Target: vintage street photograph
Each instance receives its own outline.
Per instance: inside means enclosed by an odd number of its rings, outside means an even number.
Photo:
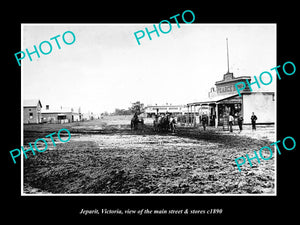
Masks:
[[[21,62],[22,97],[21,128],[23,149],[30,149],[29,142],[34,148],[36,139],[43,138],[49,145],[45,152],[27,151],[27,159],[21,153],[21,195],[130,195],[170,195],[174,196],[191,195],[232,195],[237,196],[276,195],[276,148],[269,145],[276,141],[276,72],[270,69],[277,66],[276,55],[276,23],[248,24],[180,23],[180,28],[173,21],[170,33],[155,32],[147,33],[146,29],[153,31],[155,23],[123,24],[21,24],[21,50],[26,53]],[[267,160],[255,158],[254,150],[258,152],[263,146],[270,146],[274,156]],[[267,86],[254,79],[266,70],[273,75],[273,80]],[[71,135],[70,140],[63,144],[56,134],[62,129],[67,129]],[[138,44],[134,33],[142,30],[145,34]],[[236,160],[244,156],[245,162],[238,168]],[[245,88],[238,93],[236,86],[245,83]],[[38,142],[36,146],[41,149],[45,148],[44,142]],[[68,139],[66,132],[60,132],[61,139]],[[271,152],[265,150],[262,155],[267,159]],[[264,75],[263,80],[267,84],[271,78]],[[251,158],[250,164],[245,154]],[[56,132],[52,137],[46,135]]]

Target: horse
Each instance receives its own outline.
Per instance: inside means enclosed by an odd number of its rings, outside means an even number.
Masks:
[[[169,131],[169,130],[173,132],[174,134],[175,130],[175,126],[176,122],[174,118],[171,118],[171,120],[169,115],[165,116],[156,116],[153,122],[154,131]]]
[[[155,116],[155,119],[153,121],[153,127],[154,131],[159,131],[159,125],[161,118],[162,117]]]
[[[161,122],[160,126],[161,125],[162,132],[163,131],[168,131],[170,126],[169,125],[169,116],[164,116],[166,117],[162,117]]]
[[[175,133],[176,127],[175,123],[176,125],[176,121],[175,118],[171,118],[170,123],[170,129],[172,133]]]
[[[138,124],[140,123],[142,126],[142,131],[144,127],[144,120],[142,117],[140,120],[138,116],[134,116],[131,120],[131,130],[138,130]]]

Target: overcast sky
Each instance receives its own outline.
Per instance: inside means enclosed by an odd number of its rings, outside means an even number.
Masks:
[[[132,102],[140,101],[146,104],[184,104],[206,98],[211,87],[218,81],[223,79],[223,75],[227,72],[226,36],[229,41],[230,72],[236,76],[259,76],[260,73],[276,66],[276,24],[181,24],[179,29],[175,22],[170,33],[164,34],[160,33],[160,38],[153,32],[151,41],[147,36],[140,40],[141,45],[137,44],[134,34],[137,30],[153,29],[153,24],[22,24],[22,50],[33,51],[33,45],[39,46],[42,41],[50,41],[54,50],[48,55],[32,56],[33,62],[26,58],[22,62],[23,99],[40,99],[44,109],[46,104],[55,107],[63,106],[74,107],[80,106],[83,111],[102,112],[106,111],[111,112],[116,108],[128,108]],[[77,38],[73,45],[65,45],[59,37],[58,39],[62,49],[58,50],[54,40],[49,39],[59,34],[61,35],[66,31],[72,31]],[[275,78],[270,86],[263,86],[256,91],[275,91]],[[276,77],[274,70],[272,74]]]

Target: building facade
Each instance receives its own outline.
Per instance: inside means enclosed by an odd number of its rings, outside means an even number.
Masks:
[[[162,114],[171,114],[175,116],[180,115],[181,115],[187,112],[187,108],[186,105],[169,105],[165,104],[167,105],[150,105],[145,107],[145,111],[143,112],[148,116],[146,117],[151,117],[157,114],[159,115]]]
[[[248,76],[233,77],[233,73],[228,73],[223,75],[223,80],[215,82],[215,88],[212,88],[208,94],[208,98],[200,100],[199,102],[187,103],[188,110],[189,122],[194,123],[200,122],[200,119],[205,113],[208,117],[208,125],[217,126],[228,124],[228,119],[229,115],[233,115],[236,125],[238,116],[242,116],[245,124],[251,123],[250,119],[253,111],[258,118],[257,123],[275,123],[275,96],[274,92],[251,92],[248,86],[241,92],[241,96],[238,95],[235,87],[235,83],[242,82],[246,83],[248,79],[250,84],[252,78]]]
[[[42,105],[39,99],[29,99],[23,101],[23,123],[26,124],[36,124],[41,123],[42,117],[41,113]]]
[[[255,92],[251,93],[245,93],[242,95],[243,99],[243,109],[244,123],[251,123],[250,117],[251,119],[252,112],[254,112],[257,117],[258,118],[257,123],[262,123],[271,124],[275,123],[276,119],[276,114],[275,93],[273,92]]]
[[[80,107],[76,112],[73,108],[65,107],[61,107],[57,109],[50,109],[49,105],[46,105],[46,109],[42,111],[42,122],[45,123],[68,123],[72,122],[81,121],[81,116]]]

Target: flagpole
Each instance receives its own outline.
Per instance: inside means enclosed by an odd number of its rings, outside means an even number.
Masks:
[[[226,38],[227,48],[227,60],[228,72],[226,73],[229,73],[229,56],[228,43],[228,38]]]

